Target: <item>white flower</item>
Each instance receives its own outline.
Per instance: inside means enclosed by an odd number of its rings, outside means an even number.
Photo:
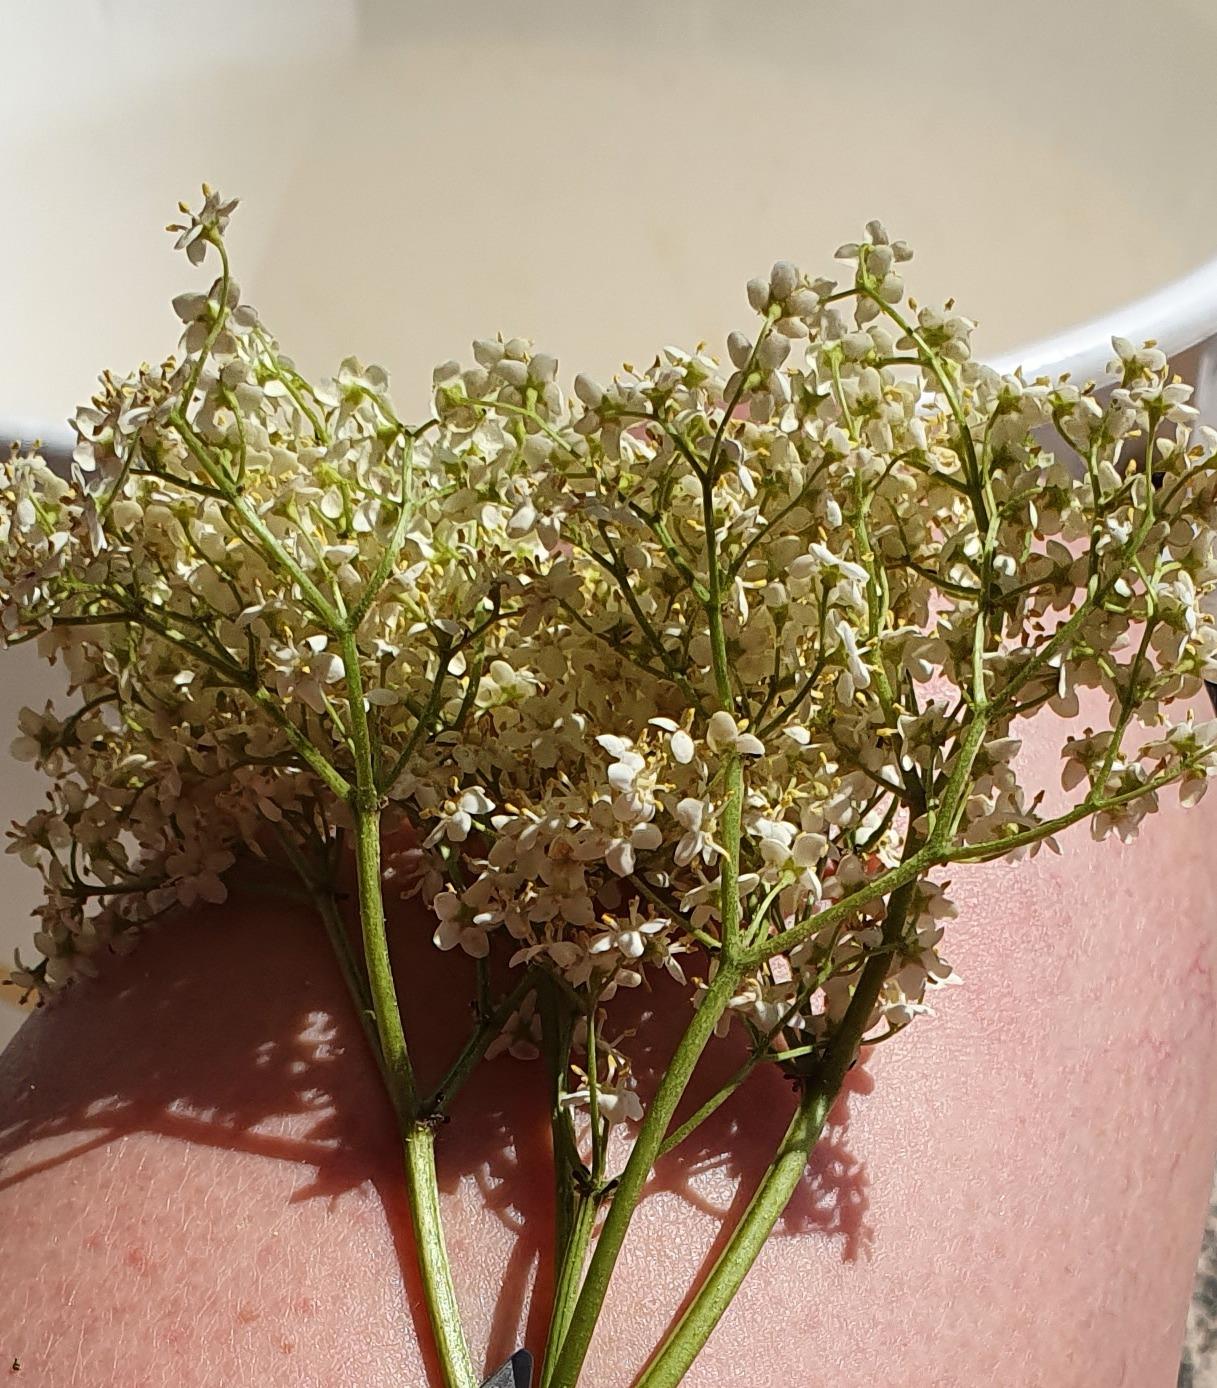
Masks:
[[[189,215],[189,221],[183,226],[173,226],[168,229],[181,232],[175,243],[175,249],[184,249],[191,263],[196,265],[202,262],[208,244],[213,237],[222,237],[232,212],[237,205],[237,200],[222,201],[218,193],[203,184],[204,203],[198,211],[192,213],[185,203],[179,204],[181,212]]]
[[[489,953],[488,929],[492,923],[484,913],[474,915],[466,906],[459,895],[451,889],[446,889],[434,898],[432,907],[440,922],[433,936],[435,944],[442,950],[450,950],[458,947],[473,958],[485,958]]]
[[[855,635],[850,625],[833,614],[829,614],[829,625],[837,638],[844,656],[845,666],[838,680],[838,697],[842,704],[849,704],[858,692],[867,690],[871,683],[870,671],[861,658]]]
[[[475,827],[475,817],[489,816],[495,809],[495,804],[481,787],[471,787],[454,799],[447,801],[435,827],[424,841],[424,847],[431,847],[443,840],[455,843],[464,843]]]
[[[628,838],[614,838],[604,852],[605,862],[617,876],[627,877],[635,871],[637,850],[653,851],[661,847],[663,840],[662,833],[654,823],[647,821],[634,824],[630,830]],[[618,803],[624,797],[618,797]]]
[[[631,901],[628,919],[610,924],[608,928],[592,940],[589,946],[590,953],[598,954],[614,950],[624,958],[634,960],[642,958],[647,948],[648,937],[663,933],[672,927],[670,920],[660,917],[645,919],[640,915],[637,902]]]
[[[674,759],[679,765],[687,765],[692,762],[696,754],[696,748],[692,738],[680,725],[667,718],[651,718],[650,723],[669,733],[669,748]]]
[[[505,1052],[520,1060],[536,1060],[541,1053],[542,1032],[540,1015],[537,1010],[537,996],[535,991],[528,994],[518,1008],[511,1012],[498,1035],[492,1040],[485,1053],[488,1061]]]
[[[22,734],[10,743],[10,754],[19,761],[43,761],[55,750],[62,732],[62,724],[54,715],[49,704],[41,715],[29,708],[22,708],[18,715],[18,724]]]
[[[730,748],[742,755],[755,756],[763,755],[765,750],[763,743],[756,736],[741,731],[732,715],[721,710],[714,713],[709,720],[706,741],[711,750],[720,751]]]
[[[676,864],[683,867],[699,859],[707,864],[724,851],[714,841],[708,826],[712,822],[713,808],[708,802],[692,797],[684,797],[675,807],[675,817],[685,832],[676,846],[673,856]]]
[[[182,906],[189,907],[199,902],[222,904],[227,898],[227,889],[221,877],[222,873],[234,863],[236,855],[225,849],[208,849],[204,844],[196,844],[169,854],[165,861],[165,868],[171,879],[174,893]]]
[[[644,757],[635,750],[630,740],[613,735],[601,735],[596,738],[597,743],[615,759],[608,769],[607,776],[609,783],[616,791],[627,792],[633,789],[636,781],[645,768],[646,763]]]
[[[600,1115],[611,1125],[626,1122],[640,1122],[645,1114],[636,1090],[624,1083],[618,1084],[605,1083],[598,1086],[597,1099]],[[562,1101],[564,1107],[582,1107],[591,1103],[591,1090],[585,1087],[564,1095]]]
[[[323,634],[315,634],[304,638],[298,646],[272,648],[271,653],[277,692],[285,699],[296,698],[319,714],[326,711],[327,688],[340,682],[344,676],[343,661],[337,653],[329,649],[329,638]]]

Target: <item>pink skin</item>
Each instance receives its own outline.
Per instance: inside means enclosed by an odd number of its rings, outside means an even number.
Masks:
[[[1211,921],[1217,800],[1182,813],[1171,798],[1133,847],[1092,843],[1082,828],[1066,837],[1064,855],[955,873],[961,911],[946,951],[967,985],[937,994],[938,1013],[858,1066],[804,1187],[686,1384],[808,1385],[1054,1388],[1172,1386],[1217,1133],[1217,1049]],[[320,929],[301,909],[248,897],[152,934],[132,957],[28,1025],[0,1062],[0,1355],[22,1361],[13,1382],[48,1388],[201,1388],[219,1383],[374,1388],[432,1383],[391,1121]],[[522,1340],[542,1339],[550,1232],[545,1105],[541,1068],[502,1058],[481,1069],[458,1104],[439,1148],[449,1244],[477,1364],[490,1369]],[[660,1172],[636,1219],[584,1378],[594,1388],[625,1388],[720,1233],[723,1209],[740,1207],[784,1124],[791,1098],[780,1076],[756,1078]],[[430,949],[423,920],[408,911],[397,924],[406,1003],[423,1068],[433,1074],[458,1038],[434,1004],[441,985],[465,987],[468,963]],[[668,1045],[684,1012],[673,988],[638,1001],[664,1011]],[[1029,754],[1047,778],[1053,774],[1059,727]],[[709,1062],[720,1073],[733,1063],[725,1046]]]

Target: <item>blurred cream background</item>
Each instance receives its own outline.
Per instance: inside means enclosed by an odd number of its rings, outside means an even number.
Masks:
[[[1080,0],[923,0],[918,6],[625,0],[594,8],[551,0],[405,4],[384,0],[214,0],[204,9],[138,0],[0,0],[0,181],[7,207],[0,224],[0,415],[61,424],[104,365],[124,371],[175,347],[170,297],[203,281],[159,230],[204,179],[243,201],[230,235],[235,271],[266,320],[308,371],[323,371],[351,353],[389,366],[404,410],[425,411],[431,366],[497,329],[533,337],[558,354],[568,377],[581,368],[602,376],[668,342],[720,344],[730,327],[748,325],[743,283],[781,256],[830,274],[832,250],[877,215],[917,249],[908,282],[929,303],[951,294],[980,324],[981,349],[1000,352],[1110,308],[1195,267],[1216,249],[1217,9],[1207,0]],[[26,937],[38,880],[12,857],[0,859],[0,959]],[[0,654],[0,734],[23,703],[41,703],[54,683],[25,650]],[[37,807],[38,777],[9,761],[0,769],[0,817],[5,823]],[[0,1042],[18,1015],[0,1007]]]

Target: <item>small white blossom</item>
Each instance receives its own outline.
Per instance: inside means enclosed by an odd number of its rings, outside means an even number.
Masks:
[[[450,950],[458,947],[473,958],[485,958],[491,949],[487,931],[493,923],[485,913],[473,914],[455,890],[448,889],[436,896],[431,906],[440,923],[434,934],[434,942],[442,950]]]
[[[715,752],[720,752],[728,748],[733,749],[742,755],[753,756],[760,756],[764,754],[764,745],[756,736],[740,731],[732,715],[724,711],[718,711],[711,716],[706,736],[707,745]]]

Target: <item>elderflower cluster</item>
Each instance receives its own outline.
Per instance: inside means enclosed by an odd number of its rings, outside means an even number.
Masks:
[[[180,359],[112,378],[76,419],[80,441],[70,482],[31,456],[0,463],[0,623],[8,641],[32,640],[66,669],[80,706],[69,716],[25,712],[17,748],[52,778],[48,806],[17,829],[13,846],[46,880],[37,965],[18,978],[50,992],[146,922],[178,906],[224,898],[223,873],[243,851],[282,853],[297,867],[329,858],[357,818],[384,804],[414,832],[385,872],[430,906],[436,945],[548,979],[578,1020],[568,1100],[607,1122],[638,1115],[627,1043],[606,1040],[614,996],[666,972],[701,997],[723,970],[734,985],[720,1027],[742,1026],[758,1059],[811,1065],[847,1015],[866,966],[881,959],[885,975],[861,1028],[872,1042],[902,1029],[953,976],[939,949],[954,909],[942,868],[1032,851],[1077,820],[1127,839],[1169,784],[1192,804],[1217,768],[1217,728],[1174,710],[1217,674],[1217,631],[1204,605],[1216,585],[1217,449],[1157,350],[1115,340],[1115,390],[999,374],[971,358],[969,318],[907,300],[901,271],[911,252],[872,222],[863,241],[841,247],[842,279],[810,278],[786,261],[746,289],[755,321],[727,339],[727,363],[667,347],[647,369],[561,391],[556,361],[519,337],[475,343],[473,364],[436,370],[434,419],[409,428],[393,412],[384,371],[347,360],[330,383],[307,383],[242,298],[224,257],[222,231],[232,206],[211,195],[180,232],[192,262],[217,251],[223,271],[209,289],[174,301],[184,325]],[[1064,811],[1050,816],[1018,769],[1021,723],[1041,710],[1072,716],[1085,688],[1105,696],[1106,724],[1062,742]],[[536,1055],[542,1030],[535,991],[521,996],[490,1050]]]
[[[1065,742],[1063,788],[1087,794],[1071,815],[1127,839],[1169,782],[1192,804],[1213,774],[1217,724],[1166,723],[1167,704],[1192,697],[1217,670],[1216,631],[1203,603],[1216,582],[1214,436],[1193,432],[1188,387],[1168,380],[1162,354],[1116,341],[1118,386],[1104,402],[1093,389],[1000,375],[970,358],[971,321],[953,311],[906,305],[897,269],[910,252],[872,223],[867,242],[840,248],[851,270],[844,287],[781,264],[747,291],[760,323],[728,338],[729,370],[705,355],[666,349],[649,368],[603,385],[580,376],[567,415],[537,408],[519,422],[519,441],[547,455],[547,477],[534,489],[563,539],[536,573],[516,659],[537,680],[533,694],[490,739],[474,724],[465,737],[487,805],[485,853],[468,855],[464,882],[444,889],[445,943],[479,954],[507,935],[516,965],[540,961],[571,989],[604,1003],[654,970],[709,979],[723,946],[725,890],[739,895],[742,937],[761,959],[729,1004],[758,1043],[792,1052],[821,1044],[847,1010],[862,963],[886,949],[892,963],[866,1031],[875,1040],[927,1010],[927,989],[955,979],[939,952],[945,922],[956,913],[943,881],[917,880],[895,939],[884,938],[892,892],[867,890],[926,840],[943,839],[942,862],[1033,852],[1056,828],[1018,777],[1019,724],[1039,710],[1074,715],[1081,688],[1101,689],[1111,706],[1107,732]],[[493,417],[502,392],[493,375],[445,368],[439,411],[456,426]],[[744,781],[736,828],[728,824],[732,767]],[[716,677],[715,642],[725,655],[726,687]],[[968,745],[982,703],[985,735]],[[734,884],[723,877],[736,834]],[[1167,731],[1138,739],[1142,723]]]
[[[341,647],[341,618],[361,613],[353,674],[385,763],[385,794],[441,671],[450,678],[428,714],[428,736],[442,738],[470,686],[470,652],[493,665],[505,583],[517,559],[538,563],[546,552],[534,528],[512,523],[522,492],[498,426],[489,423],[463,442],[461,457],[412,435],[392,412],[385,373],[348,358],[323,389],[304,381],[243,299],[225,263],[211,288],[173,301],[184,326],[180,357],[121,379],[107,374],[95,399],[79,411],[71,481],[60,480],[37,456],[0,460],[0,627],[8,641],[36,640],[44,657],[63,666],[80,705],[68,719],[25,710],[15,754],[36,761],[52,778],[47,806],[17,829],[10,849],[41,871],[47,887],[35,944],[45,959],[36,971],[18,964],[16,981],[49,992],[84,970],[101,944],[123,945],[136,927],[176,907],[224,899],[223,873],[239,854],[288,838],[298,849],[323,840],[350,818],[339,780],[349,764],[351,685]],[[211,196],[178,238],[195,264],[218,239],[231,206]],[[512,692],[485,679],[476,692],[486,715]]]

